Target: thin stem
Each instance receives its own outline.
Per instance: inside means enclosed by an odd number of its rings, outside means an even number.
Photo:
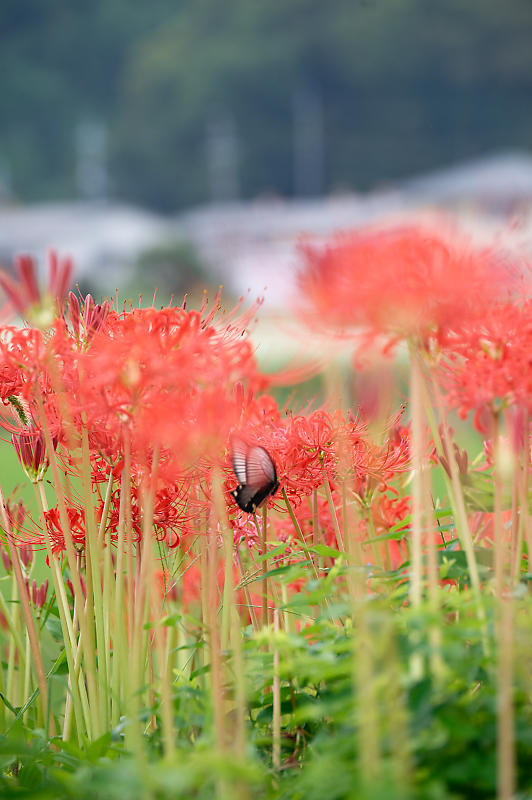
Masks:
[[[330,513],[335,533],[337,543],[340,550],[345,552],[345,545],[339,524],[329,483],[329,481],[326,474],[324,472],[324,486],[328,503]]]
[[[423,557],[422,550],[422,535],[424,520],[423,497],[423,442],[423,419],[420,382],[421,378],[417,354],[411,344],[410,394],[412,425],[411,447],[412,455],[412,525],[411,548],[411,576],[409,590],[410,603],[415,607],[420,607],[422,596]]]
[[[313,573],[315,579],[319,580],[318,572],[307,548],[307,544],[300,526],[298,522],[291,504],[283,486],[282,493],[285,504],[288,511],[293,525],[297,535],[303,546],[306,559]]]
[[[89,444],[87,426],[82,425],[82,484],[86,531],[87,589],[86,607],[87,619],[94,619],[96,630],[96,642],[98,657],[98,663],[96,672],[98,707],[94,709],[93,723],[95,737],[103,735],[109,726],[109,686],[105,678],[109,673],[109,662],[110,654],[105,649],[104,620],[101,566],[102,558],[101,545],[96,528],[91,480]]]
[[[39,642],[30,605],[28,591],[23,577],[18,554],[13,539],[12,531],[6,508],[4,496],[0,486],[0,513],[3,527],[5,531],[11,559],[17,582],[24,619],[30,642],[30,646],[40,694],[40,698],[43,720],[48,719],[49,730],[52,736],[55,735],[55,724],[51,710],[48,705],[48,690]]]
[[[281,703],[280,684],[279,661],[279,652],[277,640],[273,652],[273,685],[272,689],[273,697],[273,714],[272,737],[272,761],[274,770],[279,771],[281,764]],[[273,614],[274,634],[277,636],[279,632],[279,611],[275,607]]]

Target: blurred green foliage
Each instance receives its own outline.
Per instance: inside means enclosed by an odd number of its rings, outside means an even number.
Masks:
[[[238,138],[241,191],[246,198],[268,190],[289,196],[293,191],[293,94],[303,88],[314,90],[323,100],[326,153],[325,189],[344,187],[365,188],[443,163],[503,147],[530,147],[532,140],[532,107],[529,102],[532,85],[532,4],[527,0],[431,0],[333,0],[272,0],[265,2],[198,0],[113,0],[74,5],[66,0],[3,0],[0,9],[0,87],[3,109],[0,149],[2,162],[10,167],[14,195],[22,201],[70,196],[75,192],[75,125],[88,117],[104,121],[109,128],[112,195],[165,210],[205,201],[208,195],[205,155],[206,126],[227,113],[234,119]]]
[[[178,750],[172,759],[161,758],[161,729],[144,738],[145,760],[132,758],[124,749],[124,720],[111,732],[82,748],[56,739],[51,741],[44,730],[28,730],[20,718],[0,740],[0,791],[2,797],[75,798],[90,800],[139,800],[143,798],[274,798],[278,800],[404,800],[492,798],[496,795],[497,705],[495,655],[483,655],[481,625],[475,620],[470,592],[441,593],[441,601],[449,619],[441,627],[442,668],[437,677],[428,672],[416,678],[410,666],[414,651],[427,663],[434,654],[428,633],[434,617],[426,605],[416,610],[403,606],[404,594],[368,597],[360,604],[352,624],[346,603],[334,606],[346,625],[333,624],[327,615],[316,614],[316,608],[330,593],[330,582],[311,581],[281,611],[301,620],[301,630],[275,635],[271,631],[245,637],[244,651],[249,708],[246,758],[218,753],[213,743],[211,701],[199,674],[176,679],[172,687]],[[530,620],[527,597],[516,598],[514,694],[517,796],[528,797],[531,789],[532,748],[528,670],[518,668],[529,656]],[[271,770],[273,644],[279,652],[281,689],[281,769],[277,775]],[[378,772],[370,782],[361,754],[368,723],[364,716],[368,694],[374,701],[372,723],[379,742]],[[366,681],[361,679],[362,647],[371,651],[373,671]],[[490,629],[494,619],[492,605],[486,597]],[[231,675],[234,668],[231,652],[224,655]],[[305,617],[314,608],[314,621]]]

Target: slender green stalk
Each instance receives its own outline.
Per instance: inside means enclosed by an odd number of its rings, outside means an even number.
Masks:
[[[0,592],[0,611],[4,617],[14,644],[19,654],[20,664],[25,665],[25,649],[22,638],[14,619],[13,618],[12,613],[13,603],[9,609],[2,592]],[[18,586],[15,575],[13,576],[17,589],[17,599],[18,597]],[[10,698],[9,694],[6,695]]]
[[[278,643],[276,642],[273,653],[273,684],[272,688],[273,700],[272,744],[272,762],[274,770],[278,772],[281,766],[281,702],[280,683],[279,660],[279,654]],[[273,612],[274,635],[279,635],[279,612],[276,607]]]
[[[410,602],[414,607],[419,608],[422,599],[423,567],[422,534],[424,522],[423,493],[423,430],[423,415],[421,399],[421,382],[420,367],[417,354],[411,344],[410,346],[411,361],[410,366],[410,396],[412,427],[411,445],[412,459],[412,524],[411,547],[411,569],[409,591]]]
[[[451,438],[445,420],[445,415],[442,398],[434,378],[431,383],[438,411],[442,423],[443,442],[439,432],[425,387],[425,407],[434,442],[440,459],[446,452],[449,454],[448,461],[451,478],[444,470],[444,478],[455,521],[457,533],[462,547],[465,552],[477,614],[483,630],[483,646],[485,654],[489,652],[489,645],[486,616],[473,542],[468,522],[467,513],[456,460],[452,456],[453,451]]]
[[[254,606],[252,602],[248,587],[246,582],[242,583],[242,588],[254,631],[257,632],[260,628],[257,618]],[[245,574],[240,555],[237,550],[236,555],[236,560],[241,580],[242,582]]]
[[[503,596],[506,568],[506,548],[504,540],[504,533],[502,521],[502,481],[500,460],[501,456],[500,427],[500,420],[499,413],[493,413],[493,443],[495,455],[495,459],[493,471],[494,495],[494,555],[495,577],[495,595],[499,601]]]
[[[268,580],[267,576],[268,568],[268,561],[265,557],[262,562],[262,567],[261,569],[263,576],[261,584],[262,598],[262,625],[266,627],[269,623],[268,594]],[[264,515],[265,512],[263,510],[263,523],[262,527],[259,525],[255,511],[253,512],[253,516],[255,524],[261,544],[262,556],[267,555],[267,520]]]
[[[328,478],[324,472],[324,486],[329,508],[329,510],[339,548],[341,551],[345,551],[345,543],[341,532],[333,499]]]
[[[25,635],[25,654],[24,677],[23,689],[22,696],[24,700],[30,697],[31,677],[31,648],[28,630],[26,628]],[[29,708],[23,716],[24,723],[27,724],[29,717]]]
[[[48,724],[51,735],[55,735],[55,724],[51,709],[48,704],[48,690],[39,642],[30,605],[29,596],[22,572],[18,554],[13,539],[11,527],[6,509],[6,504],[2,490],[0,486],[0,513],[3,527],[5,532],[12,563],[17,582],[22,611],[27,631],[29,636],[31,652],[40,694],[40,700],[43,721],[48,719]]]
[[[124,448],[124,463],[122,472],[116,554],[114,608],[114,625],[112,671],[112,712],[111,719],[113,728],[119,724],[126,692],[128,669],[128,622],[126,614],[125,591],[124,581],[125,575],[125,555],[126,541],[125,537],[126,515],[126,507],[130,501],[129,479],[130,466],[129,448],[126,441]],[[128,584],[127,588],[128,594],[132,592],[132,587]]]
[[[44,407],[42,396],[39,392],[36,397],[39,414],[39,418],[45,440],[47,453],[58,503],[58,508],[72,584],[74,589],[74,595],[77,600],[79,611],[79,622],[83,646],[85,671],[80,670],[80,685],[85,692],[85,679],[87,696],[90,700],[90,707],[97,715],[96,658],[93,626],[87,622],[87,615],[81,610],[86,607],[85,598],[81,582],[81,577],[77,567],[77,554],[75,550],[66,507],[66,501],[62,486],[61,477],[55,449]],[[42,507],[46,509],[46,500],[43,485],[40,481],[38,503],[45,503]],[[91,724],[88,717],[86,723]],[[78,736],[82,734],[78,728]]]
[[[223,598],[223,609],[228,608],[230,616],[230,643],[233,654],[235,689],[235,734],[233,740],[233,749],[243,763],[246,757],[245,718],[247,708],[245,684],[245,674],[242,650],[240,622],[235,603],[235,595],[233,583],[233,534],[227,516],[226,506],[224,501],[222,475],[216,471],[213,476],[213,497],[215,510],[223,535],[224,542],[225,572],[225,580]],[[222,646],[224,641],[222,624]],[[230,570],[226,570],[229,561]]]
[[[18,650],[20,659],[24,658],[24,648],[16,645],[14,637],[12,636],[9,643],[9,649],[8,662],[6,691],[12,705],[16,707],[19,703],[18,690],[17,692],[15,677],[16,651]],[[18,631],[19,625],[19,617],[18,608],[16,604],[18,598],[17,581],[14,572],[11,578],[11,606],[13,610],[12,615],[13,629]],[[23,701],[21,696],[20,701]]]
[[[89,736],[92,729],[89,704],[84,704],[85,715],[82,710],[81,694],[86,690],[81,672],[77,681],[76,676],[74,652],[76,646],[76,642],[62,575],[58,560],[53,552],[44,516],[47,505],[43,483],[34,484],[44,537],[46,550],[51,571],[56,597],[56,601],[59,614],[68,668],[71,679],[71,686],[78,739],[79,743],[84,732]]]
[[[290,516],[295,531],[303,546],[306,559],[311,569],[315,579],[319,579],[318,573],[315,565],[307,549],[307,545],[305,539],[290,502],[285,490],[283,486],[282,493],[285,504]]]
[[[498,800],[512,800],[515,796],[516,781],[515,750],[515,720],[513,690],[514,608],[514,602],[511,594],[498,600],[497,642],[498,646],[497,669],[497,776]]]

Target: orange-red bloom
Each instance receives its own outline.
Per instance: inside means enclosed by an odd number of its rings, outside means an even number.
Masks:
[[[446,392],[448,405],[457,408],[463,418],[471,411],[475,411],[476,426],[483,429],[483,415],[510,406],[516,406],[532,410],[532,301],[528,300],[521,304],[505,303],[494,307],[474,324],[464,325],[456,330],[445,349],[439,376]]]
[[[456,236],[445,236],[430,228],[407,226],[388,229],[369,229],[338,235],[325,247],[306,245],[302,249],[306,265],[299,278],[300,286],[318,324],[346,328],[362,326],[374,334],[384,334],[392,340],[413,337],[423,342],[431,335],[441,337],[449,329],[484,308],[500,295],[502,283],[507,276],[494,251],[473,249],[469,242]]]

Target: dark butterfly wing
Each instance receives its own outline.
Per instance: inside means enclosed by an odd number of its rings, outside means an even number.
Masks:
[[[248,446],[242,441],[238,439],[233,439],[232,446],[232,458],[233,468],[239,484],[232,494],[239,507],[247,513],[252,513],[272,494],[276,491],[279,485],[274,463],[266,449],[258,445]]]

